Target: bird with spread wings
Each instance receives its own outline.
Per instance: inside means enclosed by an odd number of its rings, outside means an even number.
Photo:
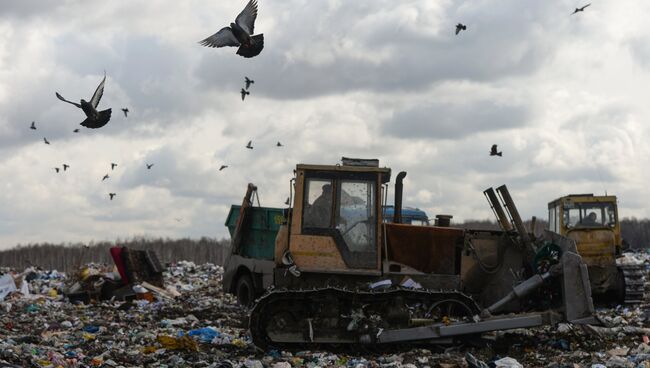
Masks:
[[[87,118],[80,125],[93,129],[102,127],[107,124],[111,117],[111,108],[98,112],[97,107],[103,95],[106,78],[106,73],[104,77],[94,93],[90,101],[82,99],[77,103],[67,100],[57,92],[55,92],[57,98],[63,101],[71,104],[83,110]]]

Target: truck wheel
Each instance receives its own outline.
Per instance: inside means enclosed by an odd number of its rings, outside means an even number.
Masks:
[[[236,286],[236,293],[238,304],[239,304],[245,307],[250,307],[255,299],[255,291],[252,279],[249,274],[243,274],[238,278]]]

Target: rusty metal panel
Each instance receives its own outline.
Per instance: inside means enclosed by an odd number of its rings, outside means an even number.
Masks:
[[[297,235],[291,234],[290,249],[293,258],[297,266],[304,271],[329,270],[339,270],[344,271],[348,269],[332,237],[303,235]]]
[[[464,229],[417,226],[398,224],[385,224],[388,243],[388,259],[408,266],[425,273],[448,274],[456,274],[460,273],[459,260],[459,251],[463,241]]]

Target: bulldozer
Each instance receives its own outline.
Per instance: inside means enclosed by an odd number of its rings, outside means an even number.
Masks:
[[[226,292],[234,293],[240,303],[249,306],[249,329],[254,344],[260,348],[299,349],[312,347],[371,346],[397,344],[449,344],[490,331],[532,327],[566,321],[574,323],[595,323],[589,276],[573,240],[552,232],[536,238],[527,232],[506,187],[490,189],[491,207],[512,225],[510,230],[476,230],[453,227],[449,215],[439,216],[434,226],[419,226],[401,223],[404,172],[397,173],[391,222],[384,221],[392,169],[379,166],[378,160],[344,159],[337,165],[298,164],[291,179],[289,207],[284,209],[263,207],[254,205],[257,187],[249,183],[242,205],[233,205],[226,221],[232,240],[225,253],[223,286]]]
[[[625,243],[621,236],[616,197],[611,195],[599,196],[592,194],[570,194],[551,201],[548,205],[550,230],[556,233],[567,237],[575,241],[578,252],[587,266],[590,279],[592,292],[597,300],[622,302],[627,303],[641,303],[644,299],[644,291],[645,265],[629,263],[623,264],[617,264],[617,259],[621,258]]]

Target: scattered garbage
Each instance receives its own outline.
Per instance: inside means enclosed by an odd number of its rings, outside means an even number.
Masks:
[[[12,276],[8,274],[6,274],[1,277],[0,278],[0,300],[4,300],[5,298],[8,294],[17,290],[16,287],[15,282]]]
[[[171,264],[161,271],[159,278],[151,277],[153,268],[147,264],[147,258],[142,256],[140,265],[124,262],[120,273],[118,265],[89,264],[70,274],[31,268],[21,271],[0,268],[0,280],[13,287],[0,298],[0,367],[126,367],[137,366],[160,367],[184,366],[217,368],[364,367],[468,367],[472,368],[505,367],[650,367],[650,304],[616,306],[597,309],[596,313],[605,326],[583,326],[567,324],[496,332],[484,336],[490,343],[485,345],[461,345],[449,349],[416,347],[410,350],[391,349],[353,352],[257,350],[252,344],[247,329],[247,311],[237,305],[234,297],[223,292],[221,285],[223,268],[209,263],[200,265],[184,261]],[[412,279],[404,279],[400,284],[405,287],[418,287],[404,285]],[[98,294],[93,288],[102,279]],[[122,273],[133,281],[125,284]],[[146,272],[139,272],[136,267],[148,268]]]
[[[516,359],[508,357],[506,357],[501,359],[494,361],[494,366],[497,368],[523,368],[523,365],[519,363]]]

